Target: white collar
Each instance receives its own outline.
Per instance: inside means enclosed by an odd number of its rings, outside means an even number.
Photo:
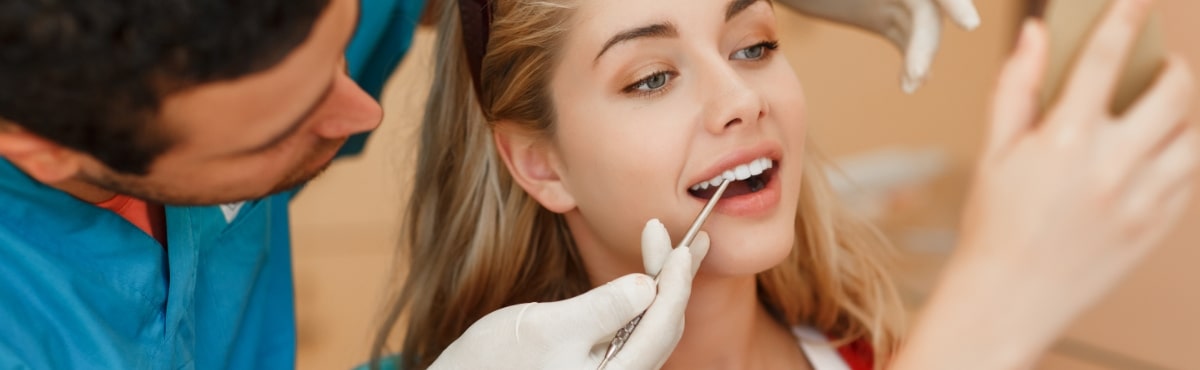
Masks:
[[[223,214],[226,220],[227,224],[232,223],[239,213],[241,208],[247,202],[239,202],[219,205],[219,207]]]
[[[792,327],[792,331],[798,340],[801,348],[814,370],[851,370],[832,345],[828,341],[824,335],[818,331],[809,327],[800,326]]]

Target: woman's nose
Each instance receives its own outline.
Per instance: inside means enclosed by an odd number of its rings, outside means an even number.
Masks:
[[[713,68],[709,74],[712,78],[705,79],[708,85],[705,89],[710,96],[705,99],[708,112],[705,117],[710,117],[705,124],[705,128],[713,134],[719,134],[742,125],[756,125],[767,114],[767,104],[759,92],[749,85],[747,81],[730,66],[726,62],[722,67]]]

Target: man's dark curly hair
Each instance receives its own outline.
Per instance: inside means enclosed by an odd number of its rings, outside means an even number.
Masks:
[[[261,71],[278,63],[305,39],[329,0],[1,0],[0,5],[0,121],[7,121],[59,144],[89,154],[116,171],[131,174],[144,175],[154,159],[172,146],[172,140],[154,119],[165,96],[196,85],[235,78]]]

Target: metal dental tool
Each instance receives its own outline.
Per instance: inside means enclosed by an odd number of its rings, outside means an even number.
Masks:
[[[725,191],[732,180],[726,178],[719,186],[711,198],[705,205],[688,230],[676,248],[684,246],[690,246],[713,209]],[[633,319],[625,326],[618,331],[609,346],[597,370],[603,370],[610,360],[620,351],[640,322],[644,314],[644,312]],[[655,284],[657,285],[659,277],[655,276]]]

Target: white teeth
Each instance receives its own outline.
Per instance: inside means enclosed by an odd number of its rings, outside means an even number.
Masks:
[[[767,169],[773,168],[773,163],[769,158],[762,157],[745,164],[739,165],[709,180],[693,185],[690,189],[694,191],[703,190],[717,186],[726,179],[733,181],[739,181],[748,179],[748,178],[762,174]]]
[[[736,179],[740,181],[745,180],[751,177],[751,173],[750,169],[748,165],[738,165],[734,171],[736,175]]]
[[[753,173],[762,173],[764,169],[762,165],[761,161],[757,160],[751,162],[748,166],[749,167],[749,171]]]

